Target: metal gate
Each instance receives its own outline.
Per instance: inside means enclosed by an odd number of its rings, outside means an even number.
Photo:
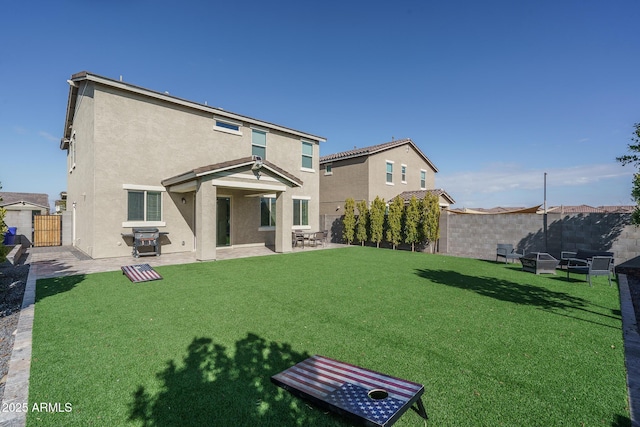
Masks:
[[[35,215],[33,218],[33,225],[34,229],[33,244],[35,247],[54,246],[61,246],[61,215]]]

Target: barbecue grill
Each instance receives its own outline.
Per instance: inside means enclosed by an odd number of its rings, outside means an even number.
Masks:
[[[158,228],[132,228],[133,236],[133,255],[134,257],[154,255],[156,256],[160,255],[160,245],[159,240],[160,234]],[[144,248],[144,250],[140,252],[140,248]]]

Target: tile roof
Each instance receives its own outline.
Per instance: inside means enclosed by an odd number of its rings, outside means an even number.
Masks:
[[[563,206],[565,205],[550,207],[547,210],[548,213],[603,213],[607,212],[603,209],[582,204],[584,205],[570,206]]]
[[[547,213],[559,213],[563,214],[580,213],[631,213],[635,210],[635,206],[628,205],[612,206],[601,206],[595,207],[583,204],[574,206],[568,205],[553,206],[547,208]],[[496,207],[492,208],[470,208],[452,209],[451,212],[458,213],[498,214],[501,213],[520,213],[526,210],[530,210],[530,208],[516,207]],[[545,213],[542,207],[539,207],[535,213],[540,214]]]
[[[50,208],[49,199],[47,194],[41,193],[30,193],[8,192],[0,192],[0,198],[3,200],[0,202],[0,206],[6,206],[14,204],[23,202],[43,207]]]
[[[190,181],[196,178],[196,177],[213,173],[220,171],[249,165],[254,163],[256,161],[250,156],[233,160],[222,162],[201,167],[186,172],[180,175],[162,180],[162,185],[175,185],[179,183]],[[288,180],[295,185],[299,186],[303,186],[303,181],[294,175],[278,166],[266,160],[262,160],[263,167],[270,170],[275,173]]]
[[[407,203],[411,198],[415,196],[419,200],[423,199],[427,193],[435,194],[436,196],[445,198],[450,204],[454,204],[455,202],[453,198],[445,191],[442,189],[432,189],[428,190],[405,191],[396,196],[402,198]]]
[[[320,157],[320,164],[334,161],[363,156],[367,156],[393,148],[407,144],[411,145],[418,154],[432,167],[435,172],[439,171],[430,160],[409,137],[380,144],[359,148],[355,148],[351,150],[335,153]]]

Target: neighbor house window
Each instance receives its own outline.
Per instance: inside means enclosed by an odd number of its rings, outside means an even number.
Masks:
[[[242,123],[220,118],[214,118],[215,123],[214,128],[216,130],[227,133],[231,133],[237,135],[242,135],[242,132],[240,130]]]
[[[276,227],[276,197],[261,197],[261,220],[260,227]]]
[[[252,129],[252,155],[256,156],[260,156],[262,159],[266,159],[266,139],[267,133],[264,131]]]
[[[128,192],[127,221],[143,221],[147,222],[154,221],[162,221],[162,193],[158,191],[130,190]]]
[[[406,183],[406,173],[407,167],[406,165],[402,165],[401,168],[401,179],[402,183]]]
[[[386,183],[391,184],[393,183],[393,162],[387,161],[386,164]]]
[[[420,188],[422,189],[426,189],[426,172],[425,170],[421,170],[420,175]]]
[[[326,164],[325,167],[325,175],[332,175],[332,164]]]
[[[309,142],[302,141],[302,168],[313,169],[313,144]]]
[[[293,226],[309,226],[308,216],[309,218],[309,200],[303,199],[293,199]]]

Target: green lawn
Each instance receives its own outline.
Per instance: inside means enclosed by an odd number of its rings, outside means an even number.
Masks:
[[[29,412],[27,425],[254,426],[323,426],[346,425],[338,418],[317,409],[270,384],[270,376],[316,353],[424,384],[429,426],[629,426],[618,290],[601,277],[596,278],[592,289],[579,276],[567,283],[564,274],[538,276],[520,271],[519,265],[374,248],[348,248],[156,268],[164,280],[134,285],[118,272],[37,281],[29,405],[59,402],[60,412]],[[409,411],[398,421],[397,426],[424,425],[415,412]],[[71,412],[63,412],[68,402]]]

